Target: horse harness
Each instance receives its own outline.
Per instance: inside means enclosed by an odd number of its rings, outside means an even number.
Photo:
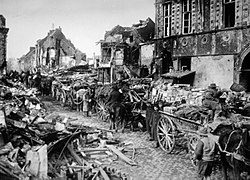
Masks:
[[[235,130],[231,132],[228,139],[224,149],[223,151],[219,143],[217,143],[219,148],[221,152],[226,153],[227,156],[231,156],[231,157],[243,162],[244,163],[246,164],[244,165],[250,166],[250,159],[247,158],[240,154],[239,153],[239,149],[241,146],[245,149],[250,152],[250,150],[243,146],[241,145],[243,144],[242,139],[240,141],[237,147],[235,152],[231,152],[227,151],[227,147],[229,142],[230,142],[231,136],[238,130]]]

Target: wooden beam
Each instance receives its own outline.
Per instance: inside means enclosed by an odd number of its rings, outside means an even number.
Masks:
[[[82,167],[84,164],[85,163],[86,164],[88,168],[92,168],[92,165],[83,158],[80,158],[77,154],[73,149],[73,147],[69,144],[68,143],[67,147],[71,154],[73,156],[77,163],[81,165]]]
[[[67,147],[69,151],[79,165],[83,166],[84,165],[82,160],[73,149],[73,147],[69,144],[68,143]]]
[[[117,155],[127,163],[131,165],[136,165],[134,166],[138,165],[138,164],[126,156],[118,150],[115,146],[111,145],[106,145],[109,149]]]
[[[105,180],[110,180],[110,179],[106,172],[100,167],[99,166],[99,170],[101,174]]]
[[[75,152],[82,152],[82,151],[86,153],[87,152],[100,151],[106,151],[109,149],[105,148],[84,148]]]

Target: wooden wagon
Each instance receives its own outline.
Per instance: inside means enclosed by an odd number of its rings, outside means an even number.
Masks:
[[[165,112],[160,111],[160,119],[158,120],[157,129],[157,138],[161,149],[168,153],[171,153],[174,148],[176,144],[176,138],[182,137],[184,136],[188,137],[188,150],[192,153],[194,150],[198,141],[198,137],[197,132],[198,129],[204,125],[199,123],[192,120],[190,120],[185,118],[179,117],[173,114]]]

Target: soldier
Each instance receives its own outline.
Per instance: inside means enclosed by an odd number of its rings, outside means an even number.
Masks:
[[[152,114],[150,125],[151,125],[151,139],[149,140],[152,140],[156,142],[155,148],[159,147],[159,143],[157,137],[157,125],[160,117],[159,110],[159,106],[158,104],[154,104],[154,110]]]

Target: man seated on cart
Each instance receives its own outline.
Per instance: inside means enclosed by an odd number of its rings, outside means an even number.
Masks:
[[[219,105],[219,102],[215,100],[212,93],[210,92],[206,92],[205,96],[202,102],[202,106],[208,109],[209,118],[208,118],[210,123],[211,122],[212,122],[214,118],[214,114],[218,105]]]
[[[209,180],[210,180],[210,178],[214,164],[215,158],[215,156],[217,152],[217,147],[216,142],[212,135],[209,132],[209,128],[205,127],[204,127],[198,131],[199,136],[200,134],[200,139],[196,147],[195,151],[195,155],[194,159],[197,160],[197,168],[198,178],[202,180],[204,179]]]

